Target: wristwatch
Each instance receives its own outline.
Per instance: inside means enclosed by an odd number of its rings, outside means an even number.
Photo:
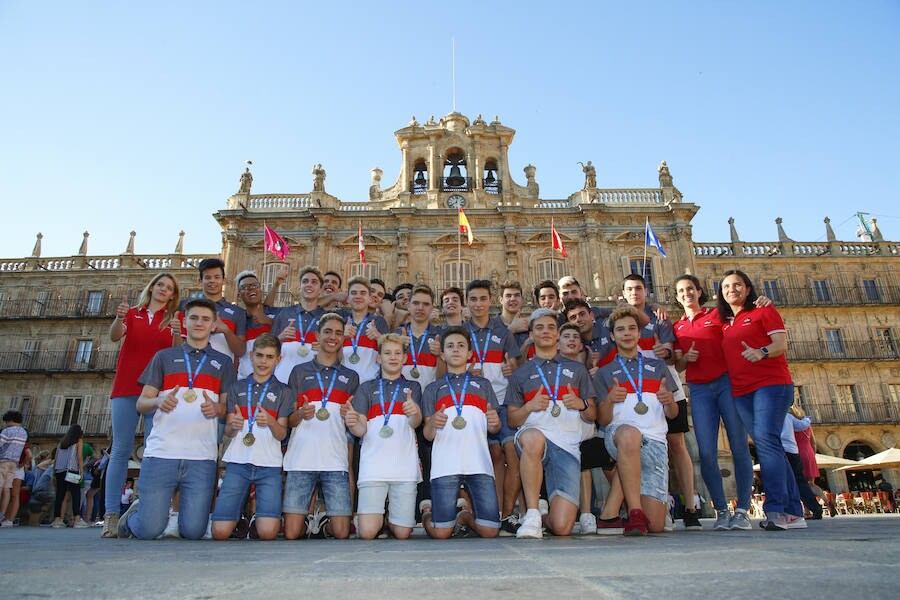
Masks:
[[[769,351],[768,347],[761,347],[760,350],[763,356],[761,357],[766,360],[769,356]]]

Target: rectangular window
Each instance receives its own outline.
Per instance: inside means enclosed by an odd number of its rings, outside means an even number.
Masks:
[[[538,280],[541,281],[548,280],[557,281],[564,275],[564,262],[560,260],[555,260],[545,259],[538,262]]]
[[[844,349],[841,330],[837,329],[825,329],[825,338],[827,350],[831,354],[844,354]]]
[[[378,263],[367,262],[366,264],[359,262],[351,264],[350,273],[350,278],[360,276],[370,280],[374,278],[379,278],[379,267]]]
[[[889,399],[893,405],[900,405],[900,384],[886,384]]]
[[[763,283],[764,291],[764,295],[768,297],[773,303],[778,304],[781,302],[780,291],[777,280],[764,280]]]
[[[64,401],[60,422],[60,426],[67,427],[78,422],[81,412],[82,397],[66,397]]]
[[[86,307],[86,313],[90,315],[96,315],[100,313],[104,294],[102,291],[89,291]]]
[[[642,275],[646,283],[647,293],[651,295],[655,293],[654,278],[652,267],[652,263],[650,260],[644,261],[643,258],[631,258],[629,261],[630,274],[635,274]]]
[[[291,290],[290,279],[290,269],[283,264],[279,263],[266,264],[261,282],[263,297],[270,291],[275,284],[279,273],[287,267],[287,276],[281,287],[281,293],[286,294]]]
[[[203,298],[204,296],[203,292],[200,288],[196,290],[190,290],[188,293],[188,299],[192,300],[194,299]]]
[[[93,340],[78,340],[76,347],[76,349],[74,361],[76,365],[87,365],[90,363],[93,349]]]
[[[720,281],[717,279],[712,281],[712,285],[710,287],[713,291],[713,295],[717,298],[719,293],[720,287]]]
[[[865,297],[866,302],[876,302],[880,301],[878,289],[876,284],[876,280],[872,279],[867,279],[862,281]]]
[[[881,354],[888,356],[897,356],[898,352],[896,343],[891,328],[878,328],[874,330],[876,345]]]
[[[24,347],[20,359],[20,368],[24,369],[28,369],[32,367],[36,359],[40,344],[40,340],[33,339],[24,341]]]
[[[815,296],[817,302],[829,302],[831,301],[829,289],[826,280],[813,280],[813,289]]]
[[[32,309],[32,316],[36,317],[44,315],[48,307],[50,296],[50,291],[41,291],[36,295]]]
[[[455,287],[465,290],[467,283],[472,280],[472,266],[470,262],[448,261],[443,265],[443,272],[444,288]]]
[[[862,409],[862,404],[859,392],[856,385],[835,385],[835,398],[841,415],[857,415]]]

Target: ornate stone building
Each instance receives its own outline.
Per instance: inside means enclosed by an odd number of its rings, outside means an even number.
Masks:
[[[421,124],[414,118],[395,134],[401,153],[400,177],[389,187],[381,189],[382,169],[374,168],[367,202],[345,202],[327,193],[325,167],[314,166],[311,193],[254,195],[249,168],[241,176],[238,189],[214,215],[222,229],[220,252],[230,276],[252,267],[269,287],[279,266],[263,254],[263,223],[275,228],[293,248],[287,260],[290,272],[281,303],[290,304],[301,265],[314,264],[340,272],[346,278],[358,274],[382,278],[390,285],[405,281],[423,282],[439,290],[479,277],[493,280],[518,279],[528,289],[541,280],[574,273],[597,305],[612,302],[626,273],[646,271],[656,302],[669,304],[674,319],[679,316],[669,293],[669,283],[686,270],[699,276],[714,294],[721,272],[740,267],[776,302],[790,330],[789,360],[798,388],[798,400],[814,418],[820,453],[857,457],[893,446],[900,435],[900,364],[896,339],[900,318],[900,291],[895,274],[900,263],[900,243],[883,241],[876,228],[868,241],[838,242],[826,220],[827,242],[797,242],[790,239],[777,219],[778,242],[743,242],[732,224],[729,243],[694,242],[690,222],[700,207],[683,199],[665,162],[658,166],[656,187],[606,190],[590,160],[583,164],[584,183],[565,199],[541,199],[534,165],[523,167],[524,184],[516,183],[507,153],[516,131],[500,123],[453,113]],[[86,236],[75,257],[41,258],[40,235],[31,257],[0,261],[0,406],[22,407],[28,414],[26,425],[40,442],[50,443],[77,419],[93,437],[106,437],[109,427],[108,400],[117,349],[105,333],[118,300],[125,293],[132,301],[155,271],[166,270],[176,275],[186,296],[196,289],[196,262],[209,255],[182,255],[181,239],[172,255],[135,255],[133,232],[123,255],[89,256]],[[644,225],[648,218],[666,250],[666,259],[651,247],[644,266]],[[458,208],[464,208],[476,238],[471,246],[458,241]],[[569,259],[552,254],[550,240],[551,218],[562,238]],[[367,264],[360,263],[357,247],[359,226],[364,232]],[[847,483],[839,473],[831,486],[844,488]],[[234,301],[233,286],[225,294]]]

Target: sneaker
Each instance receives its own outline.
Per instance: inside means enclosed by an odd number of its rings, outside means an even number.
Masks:
[[[549,505],[546,499],[539,499],[538,509],[541,515],[541,516],[545,516],[549,514]]]
[[[246,539],[248,535],[250,527],[250,520],[243,516],[237,522],[235,527],[230,536],[231,539]]]
[[[629,512],[629,516],[624,526],[624,530],[623,532],[625,536],[644,536],[648,533],[649,525],[649,521],[641,509],[634,509]]]
[[[207,526],[204,535],[200,538],[203,540],[211,540],[213,536],[212,537],[211,524],[212,526],[211,514],[210,514],[207,522]]]
[[[541,539],[543,534],[543,528],[541,514],[538,509],[529,509],[524,516],[521,523],[516,532],[516,538],[520,539],[524,538]]]
[[[702,525],[699,519],[699,511],[695,510],[684,510],[683,515],[683,522],[686,530],[702,530]]]
[[[752,530],[752,525],[747,511],[743,509],[736,509],[729,522],[728,528],[731,530]]]
[[[91,526],[90,524],[86,522],[82,519],[79,519],[74,522],[72,527],[81,529],[82,528],[90,528]]]
[[[51,525],[52,528],[66,528],[66,524],[64,522],[61,518],[55,518]]]
[[[511,536],[516,534],[520,526],[520,519],[517,513],[514,512],[501,520],[499,536]]]
[[[787,520],[784,514],[782,513],[771,512],[766,514],[766,518],[759,522],[759,526],[768,531],[782,531],[788,528]]]
[[[805,517],[786,514],[784,516],[786,520],[787,525],[787,529],[804,529],[808,527]]]
[[[596,521],[596,533],[599,535],[621,535],[624,531],[624,522],[621,518],[617,517],[612,519],[601,519],[599,517]]]
[[[319,538],[328,520],[325,511],[320,510],[319,510],[318,506],[312,515],[308,515],[307,520],[307,537],[312,538]]]
[[[665,520],[663,530],[665,532],[673,532],[675,528],[675,524],[674,520],[668,510],[665,515]]]
[[[573,528],[572,535],[592,535],[597,533],[597,521],[593,514],[589,513],[582,513],[578,521]]]
[[[163,533],[163,538],[174,539],[181,539],[178,523],[178,512],[170,511],[168,521]]]
[[[726,509],[721,510],[716,510],[716,519],[714,525],[714,531],[722,531],[729,530],[732,517],[730,512]]]
[[[126,511],[118,519],[116,533],[117,538],[123,538],[135,537],[129,529],[128,530],[127,522],[130,515],[136,512],[139,504],[139,499],[134,499]]]
[[[432,501],[429,499],[422,499],[419,504],[419,511],[423,516],[426,512],[430,512],[432,507]]]
[[[12,528],[13,526],[13,522],[8,520],[3,520],[5,521],[0,521],[0,528]]]
[[[250,519],[249,523],[248,532],[248,539],[255,539],[253,540],[259,539],[259,536],[256,521],[256,517],[254,514]]]

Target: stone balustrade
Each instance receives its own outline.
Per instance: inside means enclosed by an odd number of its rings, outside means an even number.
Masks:
[[[723,256],[766,257],[788,256],[797,257],[841,256],[881,256],[900,255],[900,244],[893,242],[798,242],[794,241],[780,242],[740,242],[736,243],[716,242],[707,243],[701,242],[692,242],[695,257],[712,258]]]
[[[662,203],[661,193],[659,189],[649,188],[651,189],[599,189],[592,194],[592,201],[609,204],[625,203],[629,204],[644,203],[652,203],[657,204]]]
[[[247,203],[247,210],[271,210],[275,209],[292,210],[307,209],[316,206],[308,194],[267,194],[265,195],[251,195]]]

